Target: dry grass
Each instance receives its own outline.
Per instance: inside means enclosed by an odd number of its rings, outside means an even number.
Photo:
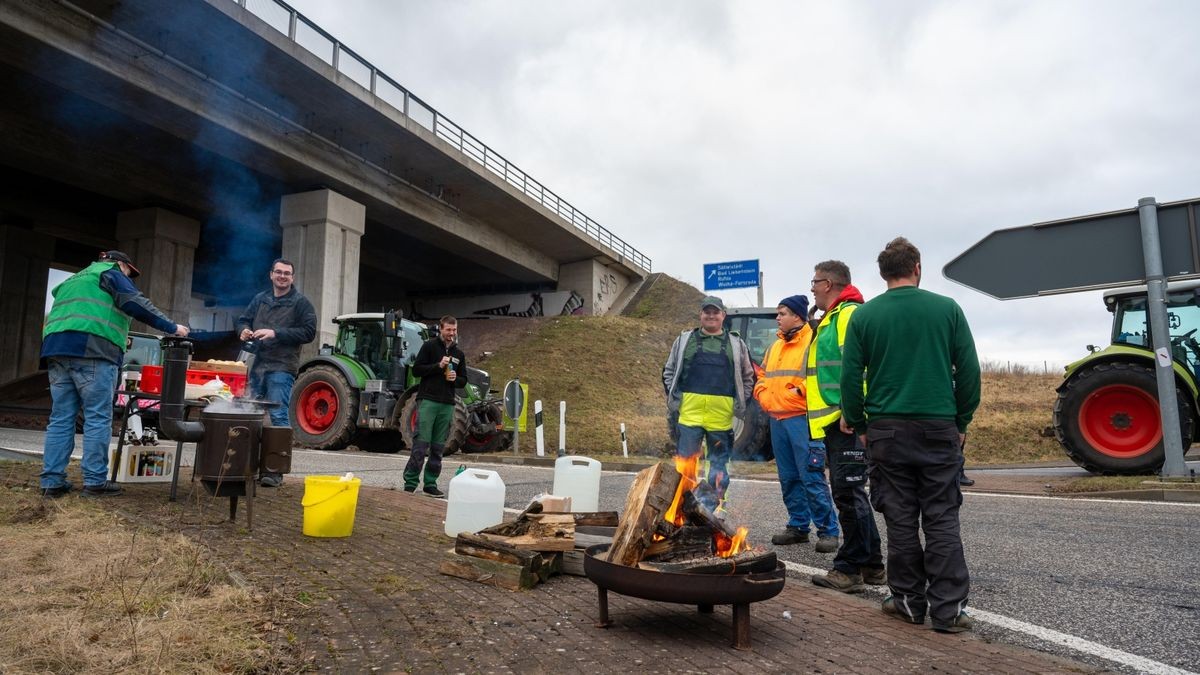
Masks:
[[[177,533],[151,532],[81,499],[42,500],[34,489],[8,486],[0,488],[0,586],[6,590],[0,600],[0,672],[262,673],[291,670],[286,657],[264,637],[272,629],[270,601],[233,585],[198,545]]]
[[[982,402],[969,429],[965,454],[968,463],[973,465],[1015,463],[1038,461],[1061,461],[1067,458],[1061,446],[1052,435],[1048,437],[1042,434],[1053,423],[1053,408],[1056,395],[1055,389],[1063,379],[1057,375],[984,372],[982,382]]]
[[[1175,490],[1200,489],[1200,484],[1183,481],[1161,483],[1158,474],[1132,476],[1094,476],[1072,480],[1059,487],[1056,491],[1066,493],[1084,493],[1132,490],[1171,489]]]

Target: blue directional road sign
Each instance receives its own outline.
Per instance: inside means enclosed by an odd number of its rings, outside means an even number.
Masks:
[[[759,260],[750,260],[704,264],[704,291],[711,291],[751,287],[757,287],[759,283]]]

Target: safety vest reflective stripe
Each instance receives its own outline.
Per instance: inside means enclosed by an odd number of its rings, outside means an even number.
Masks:
[[[843,302],[825,315],[820,323],[808,354],[806,388],[810,434],[813,439],[825,438],[824,429],[840,417],[840,394],[841,358],[847,325],[858,303]]]
[[[773,377],[801,377],[805,376],[806,371],[802,369],[800,370],[779,370],[767,371],[763,376],[768,378]]]

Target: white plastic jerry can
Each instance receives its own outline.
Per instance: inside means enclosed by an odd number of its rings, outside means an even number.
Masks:
[[[597,512],[601,472],[601,462],[591,458],[580,456],[565,456],[556,459],[552,494],[559,496],[571,496],[572,512]]]
[[[474,533],[487,527],[502,523],[505,498],[505,486],[499,474],[494,471],[468,468],[454,476],[449,483],[448,500],[444,532],[447,536],[455,537],[462,532]]]

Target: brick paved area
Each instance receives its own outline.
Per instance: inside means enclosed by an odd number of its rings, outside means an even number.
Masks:
[[[753,650],[731,649],[731,611],[727,605],[702,615],[694,607],[639,600],[610,593],[611,628],[596,628],[596,589],[585,577],[559,576],[531,591],[511,592],[437,574],[437,562],[453,541],[441,533],[445,501],[376,488],[362,488],[353,536],[345,539],[317,539],[301,536],[303,481],[290,476],[281,489],[261,489],[255,507],[253,532],[246,529],[244,500],[236,524],[225,523],[229,500],[197,496],[184,475],[178,504],[167,504],[168,485],[127,485],[125,496],[99,502],[140,522],[182,531],[205,543],[253,586],[278,590],[310,607],[291,628],[317,668],[331,672],[512,673],[706,672],[711,673],[811,672],[822,673],[972,672],[1009,673],[1092,672],[1090,667],[1021,648],[986,642],[970,634],[942,635],[883,616],[876,603],[813,587],[806,578],[792,578],[778,597],[751,606]]]

